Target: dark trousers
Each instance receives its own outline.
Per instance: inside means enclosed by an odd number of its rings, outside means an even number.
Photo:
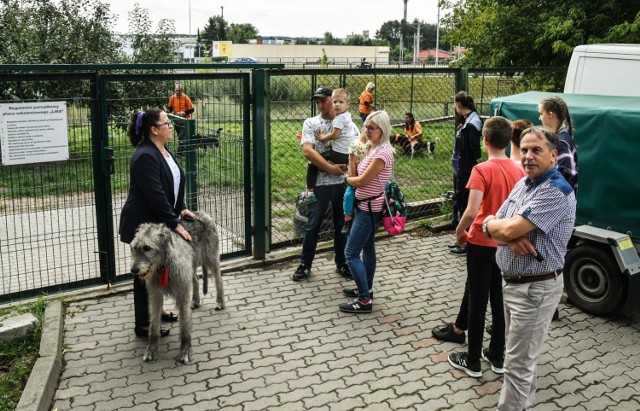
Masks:
[[[496,263],[495,257],[497,248],[481,246],[467,243],[467,263],[469,298],[469,306],[468,347],[469,361],[473,362],[480,359],[481,355],[487,305],[489,301],[491,305],[492,327],[492,334],[489,348],[493,357],[502,357],[505,346],[505,325],[502,289],[502,279],[501,272]]]
[[[133,285],[133,297],[134,301],[135,321],[135,326],[139,328],[149,326],[148,299],[148,295],[146,287],[144,281],[140,280],[138,276],[134,276]]]
[[[453,179],[454,187],[454,194],[455,196],[452,215],[453,215],[452,222],[452,228],[455,230],[459,222],[459,221],[467,207],[469,195],[469,190],[465,188],[468,181],[468,175],[466,181],[461,181],[455,173]]]
[[[460,308],[454,324],[457,327],[463,330],[468,330],[469,314],[469,286],[468,275],[465,284],[463,298],[461,302]]]
[[[308,204],[308,219],[305,229],[302,248],[301,263],[307,267],[311,268],[316,253],[319,231],[329,204],[331,204],[334,229],[334,255],[336,266],[341,267],[346,263],[344,252],[346,241],[346,236],[341,232],[344,225],[343,200],[346,185],[342,182],[341,184],[331,185],[316,186],[314,192],[317,200]]]

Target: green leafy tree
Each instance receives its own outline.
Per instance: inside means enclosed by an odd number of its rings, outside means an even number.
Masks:
[[[228,29],[228,25],[226,21],[220,16],[213,16],[208,19],[208,23],[204,27],[202,35],[206,45],[206,49],[210,49],[213,41],[224,41],[229,40],[227,36]]]
[[[112,31],[113,17],[110,13],[108,5],[96,0],[0,0],[0,25],[3,29],[0,38],[0,64],[34,64],[38,63],[51,64],[112,63],[121,61],[120,43]]]
[[[341,40],[333,37],[332,33],[328,32],[324,32],[323,40],[322,44],[325,45],[337,45],[342,44]]]
[[[636,0],[573,0],[565,2],[542,0],[531,2],[521,2],[513,0],[466,0],[462,1],[443,1],[442,6],[451,10],[443,20],[443,24],[449,29],[444,41],[464,46],[468,49],[465,59],[470,66],[531,67],[558,67],[567,66],[574,47],[581,44],[613,42],[640,43],[640,3]]]
[[[132,36],[132,43],[133,55],[130,62],[137,63],[170,63],[175,62],[175,52],[177,47],[172,38],[175,33],[175,28],[173,20],[160,20],[156,30],[152,32],[152,22],[150,19],[148,9],[140,7],[139,3],[135,3],[133,9],[128,13],[129,21],[129,29]]]
[[[251,24],[247,23],[243,24],[238,24],[232,23],[229,27],[229,33],[228,38],[234,43],[247,44],[251,39],[255,39],[258,35],[258,30]]]

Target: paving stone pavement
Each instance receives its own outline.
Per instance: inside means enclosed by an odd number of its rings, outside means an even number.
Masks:
[[[229,273],[224,276],[227,309],[214,312],[214,297],[208,296],[193,316],[193,363],[184,366],[176,363],[179,347],[178,323],[171,324],[172,333],[159,343],[159,361],[146,363],[141,360],[147,341],[134,337],[132,292],[97,299],[69,303],[65,314],[64,367],[54,399],[53,410],[354,410],[468,410],[495,409],[502,381],[484,361],[482,378],[474,379],[448,365],[447,352],[464,348],[457,344],[439,342],[431,337],[431,328],[454,319],[461,299],[466,274],[464,257],[451,256],[445,246],[453,241],[451,233],[424,238],[410,233],[377,241],[378,263],[373,314],[350,315],[338,312],[338,305],[345,301],[340,289],[352,285],[335,272],[331,252],[317,255],[309,282],[295,283],[289,278],[298,264],[297,259],[275,265]],[[588,315],[567,304],[560,303],[561,321],[553,323],[538,368],[537,410],[640,410],[640,316],[605,318]],[[173,301],[167,300],[165,306],[172,309]]]

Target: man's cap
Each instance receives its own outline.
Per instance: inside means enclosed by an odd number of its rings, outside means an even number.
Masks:
[[[329,88],[323,87],[319,87],[321,88],[316,89],[312,97],[312,100],[316,98],[320,98],[324,99],[330,97],[331,97],[333,90]]]

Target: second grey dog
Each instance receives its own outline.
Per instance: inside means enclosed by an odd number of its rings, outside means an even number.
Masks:
[[[220,270],[219,247],[219,236],[213,220],[205,212],[197,211],[196,219],[182,220],[181,224],[191,235],[193,241],[187,242],[178,234],[163,224],[141,224],[131,245],[133,260],[130,273],[138,276],[145,281],[149,297],[150,327],[148,345],[142,360],[147,361],[156,360],[164,295],[171,295],[175,300],[179,314],[181,346],[179,360],[185,364],[190,362],[192,354],[191,343],[191,306],[195,308],[200,306],[199,280],[196,272],[198,267],[202,267],[203,275],[203,291],[206,296],[208,289],[208,278],[211,273],[215,280],[217,294],[215,310],[219,310],[225,307],[223,284]]]

